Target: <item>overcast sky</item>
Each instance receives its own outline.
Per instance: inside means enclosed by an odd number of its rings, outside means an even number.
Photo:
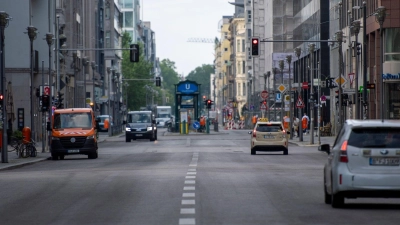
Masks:
[[[197,67],[203,64],[213,64],[214,56],[214,45],[211,43],[198,43],[186,42],[190,38],[201,38],[214,39],[216,37],[220,38],[218,27],[219,22],[224,15],[231,16],[234,14],[234,6],[227,2],[234,2],[234,0],[147,0],[142,0],[142,17],[143,21],[151,21],[151,29],[155,32],[156,40],[156,54],[160,60],[168,58],[176,63],[177,71],[180,74],[184,74],[185,76]]]

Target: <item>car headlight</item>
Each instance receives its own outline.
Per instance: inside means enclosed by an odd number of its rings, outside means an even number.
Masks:
[[[131,128],[130,127],[126,127],[125,130],[127,131],[131,131]]]
[[[86,138],[88,139],[94,139],[96,137],[93,135],[91,135]]]
[[[151,131],[152,129],[152,127],[147,127],[147,131]],[[156,130],[157,129],[155,125],[154,130]]]
[[[57,137],[52,137],[52,140],[61,140]]]

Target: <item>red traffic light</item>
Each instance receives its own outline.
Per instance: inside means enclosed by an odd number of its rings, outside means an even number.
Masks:
[[[4,97],[1,93],[0,98],[1,101],[2,99],[3,101]]]
[[[253,39],[252,43],[253,41],[253,44],[258,44],[258,39]]]
[[[211,104],[211,100],[208,100],[207,103],[210,104]]]

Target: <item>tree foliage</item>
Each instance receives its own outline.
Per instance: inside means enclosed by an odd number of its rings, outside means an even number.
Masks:
[[[186,76],[186,79],[189,80],[194,81],[201,85],[201,96],[207,96],[207,98],[211,98],[210,93],[210,86],[211,88],[210,81],[210,75],[215,72],[214,71],[213,65],[208,64],[204,64],[200,67],[197,67]]]
[[[161,74],[162,78],[163,76],[162,87],[163,87],[165,91],[165,95],[169,100],[167,104],[165,105],[168,105],[173,106],[175,102],[174,103],[175,97],[175,86],[179,81],[179,76],[177,72],[176,71],[175,62],[171,61],[168,59],[164,59],[160,62]]]
[[[139,46],[140,55],[139,62],[135,63],[130,62],[129,50],[123,50],[122,55],[122,73],[124,79],[153,79],[153,74],[151,72],[153,65],[144,58],[143,49],[143,44],[138,42]],[[147,85],[155,88],[155,85],[153,81],[141,80],[127,80],[123,82],[123,88],[124,98],[127,98],[127,110],[138,110],[142,107],[146,107],[146,97],[147,91],[145,87]],[[129,48],[131,42],[131,38],[127,32],[124,32],[122,38],[122,48]]]

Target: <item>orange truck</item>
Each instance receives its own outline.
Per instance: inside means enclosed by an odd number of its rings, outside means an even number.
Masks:
[[[80,154],[87,155],[89,159],[94,159],[98,158],[98,143],[97,132],[99,119],[95,120],[94,111],[90,108],[69,108],[65,109],[56,109],[53,114],[52,121],[52,126],[50,129],[52,134],[51,141],[51,155],[53,160],[64,159],[65,155],[69,155]]]

